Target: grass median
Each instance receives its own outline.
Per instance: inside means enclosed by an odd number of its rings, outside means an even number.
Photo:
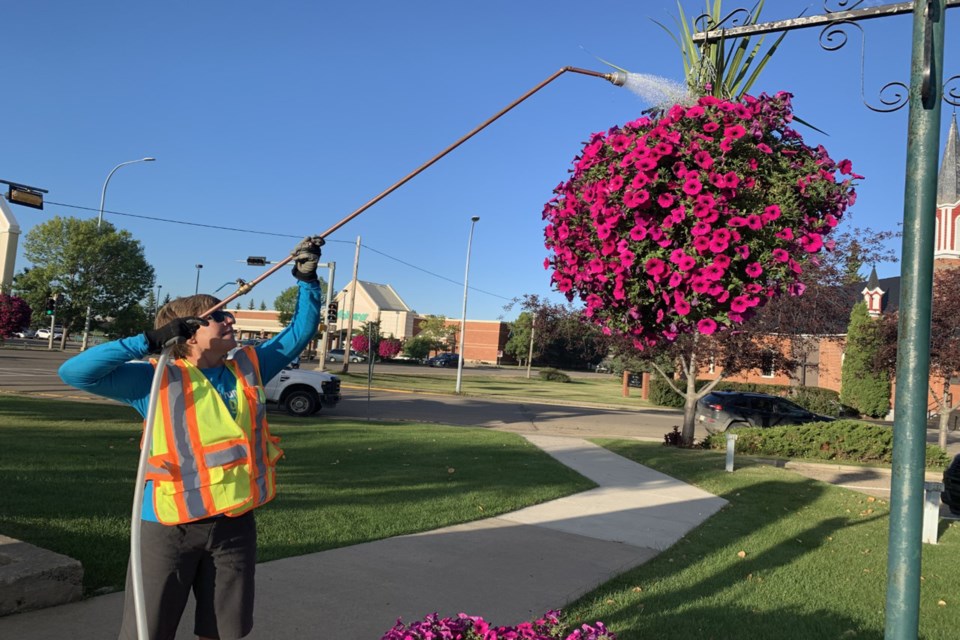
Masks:
[[[484,518],[591,488],[594,484],[560,464],[516,435],[479,429],[412,424],[371,423],[323,418],[302,420],[272,414],[272,431],[281,437],[286,458],[280,462],[278,498],[258,511],[260,561],[304,554]],[[142,421],[132,409],[113,405],[34,399],[6,395],[0,407],[0,487],[0,533],[76,558],[84,564],[86,594],[122,589],[129,547],[129,521]]]
[[[599,406],[636,408],[654,406],[641,399],[641,388],[630,388],[628,397],[623,396],[622,381],[614,376],[573,377],[569,382],[558,382],[541,380],[535,371],[529,379],[519,370],[515,375],[504,374],[490,375],[474,372],[461,377],[461,390],[464,395],[500,398],[524,399],[534,401],[586,404]],[[448,373],[381,373],[375,367],[371,383],[373,387],[409,391],[451,394],[455,392],[455,376]],[[368,383],[368,372],[365,364],[351,364],[348,374],[342,374],[335,368],[329,371],[341,377],[344,383],[354,387],[366,387]]]
[[[742,460],[733,474],[725,472],[723,453],[689,450],[621,440],[596,441],[619,454],[727,499],[730,504],[657,558],[609,582],[565,609],[575,619],[604,621],[623,640],[774,638],[781,640],[829,638],[878,640],[884,636],[889,510],[888,502],[815,481],[788,471]],[[919,637],[929,640],[954,639],[960,627],[960,526],[942,524],[939,545],[923,545]]]

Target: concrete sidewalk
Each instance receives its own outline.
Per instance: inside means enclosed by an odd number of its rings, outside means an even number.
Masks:
[[[724,506],[727,501],[628,460],[581,439],[525,434],[529,441],[599,485],[596,489],[486,520],[257,565],[256,625],[250,640],[286,638],[377,640],[401,617],[409,622],[435,611],[447,616],[462,612],[479,615],[496,624],[515,624],[563,605],[613,577],[652,558]],[[0,618],[0,638],[23,640],[105,640],[117,637],[124,594],[116,593],[68,605]],[[193,602],[188,604],[177,640],[192,639]]]

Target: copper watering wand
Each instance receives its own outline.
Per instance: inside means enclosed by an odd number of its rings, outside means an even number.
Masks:
[[[617,86],[623,86],[627,80],[627,74],[620,71],[605,73],[568,66],[560,69],[522,95],[504,108],[427,161],[319,235],[325,238],[406,183],[455,149],[548,84],[567,72],[577,73],[604,79]],[[234,299],[249,292],[258,284],[288,263],[293,257],[289,256],[276,263],[252,281],[243,284],[232,294],[206,311],[201,317],[204,317],[225,306]]]

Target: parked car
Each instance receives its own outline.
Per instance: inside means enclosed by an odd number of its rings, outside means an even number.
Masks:
[[[740,427],[758,427],[765,428],[819,422],[833,421],[835,418],[814,413],[782,397],[759,393],[727,391],[713,391],[698,401],[695,416],[696,422],[704,427],[708,433],[717,433]]]
[[[344,360],[345,351],[342,349],[332,349],[327,352],[326,358],[328,362],[338,362],[342,363]],[[355,352],[351,351],[349,361],[352,363],[366,362],[366,357]]]
[[[433,367],[449,367],[458,365],[459,355],[454,353],[441,353],[426,360],[426,365]]]
[[[40,328],[36,333],[34,337],[41,339],[49,339],[52,331],[48,328]],[[61,339],[62,335],[62,328],[56,326],[53,331],[53,339],[57,340]]]
[[[265,386],[267,403],[275,403],[285,410],[288,414],[299,417],[307,417],[317,412],[323,407],[333,408],[341,400],[340,379],[336,376],[326,372],[287,367],[273,378]]]
[[[32,329],[27,328],[21,330],[14,333],[13,336],[19,338],[32,338],[36,337],[36,332]]]

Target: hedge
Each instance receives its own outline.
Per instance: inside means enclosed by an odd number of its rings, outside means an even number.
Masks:
[[[748,455],[764,455],[791,458],[872,464],[879,463],[888,464],[892,463],[893,439],[893,428],[854,420],[838,420],[833,422],[813,423],[805,425],[764,429],[760,428],[737,428],[736,452]],[[943,469],[951,460],[943,449],[933,445],[926,445],[926,467],[932,469]],[[711,449],[727,449],[725,433],[709,435],[704,441],[704,447]]]

